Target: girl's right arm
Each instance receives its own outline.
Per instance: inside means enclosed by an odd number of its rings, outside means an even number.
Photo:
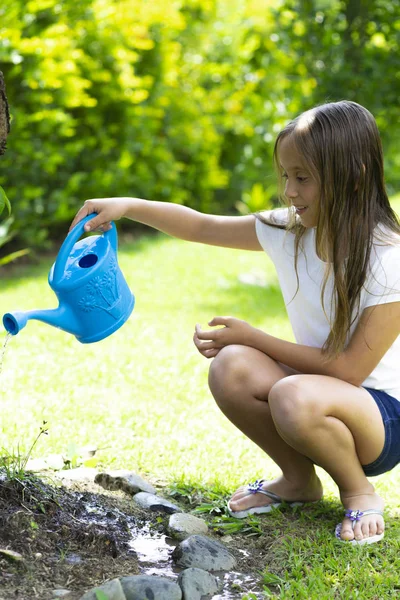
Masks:
[[[125,217],[152,227],[169,235],[184,240],[225,247],[250,250],[262,250],[257,237],[255,227],[255,219],[254,215],[242,216],[223,216],[204,214],[187,207],[173,203],[152,201],[135,198],[107,198],[87,200],[78,212],[71,225],[70,230],[84,217],[94,212],[98,214],[84,226],[86,231],[93,230],[101,227],[105,230],[109,229],[110,222]]]

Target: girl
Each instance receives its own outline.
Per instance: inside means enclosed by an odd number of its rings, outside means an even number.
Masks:
[[[109,228],[109,222],[126,216],[183,240],[247,250],[264,250],[274,262],[297,344],[281,340],[232,317],[214,317],[208,324],[219,328],[205,331],[197,324],[193,340],[201,355],[212,359],[209,378],[210,390],[223,413],[278,464],[283,474],[273,481],[260,480],[236,490],[228,505],[231,515],[241,518],[253,513],[266,513],[283,502],[298,503],[320,500],[323,488],[314,467],[319,464],[337,483],[346,516],[336,529],[336,538],[357,545],[381,540],[384,534],[383,501],[367,478],[391,470],[400,460],[400,225],[391,207],[384,187],[382,149],[375,120],[365,108],[353,102],[343,101],[315,107],[289,123],[278,136],[273,157],[284,182],[284,200],[287,207],[250,216],[228,217],[203,214],[179,205],[128,198],[93,199],[85,202],[70,227],[92,212],[99,214],[86,225],[86,229]]]

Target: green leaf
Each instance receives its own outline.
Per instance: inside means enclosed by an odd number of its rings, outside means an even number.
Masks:
[[[23,250],[16,251],[5,256],[0,258],[0,266],[3,266],[25,255],[29,253],[31,251],[28,249],[21,249]]]
[[[109,600],[108,596],[102,591],[100,590],[95,590],[96,598],[98,600]]]
[[[6,195],[2,187],[0,185],[0,215],[3,211],[5,206],[7,207],[9,215],[11,212],[11,206],[7,196]]]

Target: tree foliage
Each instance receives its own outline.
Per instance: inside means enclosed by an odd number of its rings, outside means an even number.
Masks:
[[[150,0],[3,0],[0,9],[0,68],[4,72],[12,116],[12,132],[7,153],[2,159],[1,182],[13,204],[14,220],[12,227],[18,232],[19,241],[41,247],[50,236],[60,235],[85,198],[128,195],[179,202],[203,211],[257,210],[275,196],[275,182],[271,158],[274,136],[288,119],[317,103],[347,98],[361,103],[375,114],[384,140],[389,183],[394,187],[399,180],[400,154],[395,130],[400,114],[398,99],[400,95],[399,59],[400,9],[397,3],[381,0],[289,0],[278,2],[267,0]]]

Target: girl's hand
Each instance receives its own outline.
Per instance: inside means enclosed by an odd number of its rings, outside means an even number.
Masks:
[[[194,343],[201,354],[207,358],[212,358],[216,356],[223,347],[230,345],[251,345],[251,335],[254,328],[246,322],[232,317],[214,317],[207,325],[214,326],[222,325],[223,327],[218,329],[205,331],[201,329],[200,325],[196,325],[193,339]]]
[[[93,213],[98,213],[97,216],[90,220],[84,227],[85,231],[89,231],[101,228],[104,231],[108,231],[111,227],[111,221],[117,220],[125,215],[129,206],[129,198],[105,198],[103,199],[91,199],[86,201],[76,215],[70,226],[69,231],[80,221],[85,217]]]

